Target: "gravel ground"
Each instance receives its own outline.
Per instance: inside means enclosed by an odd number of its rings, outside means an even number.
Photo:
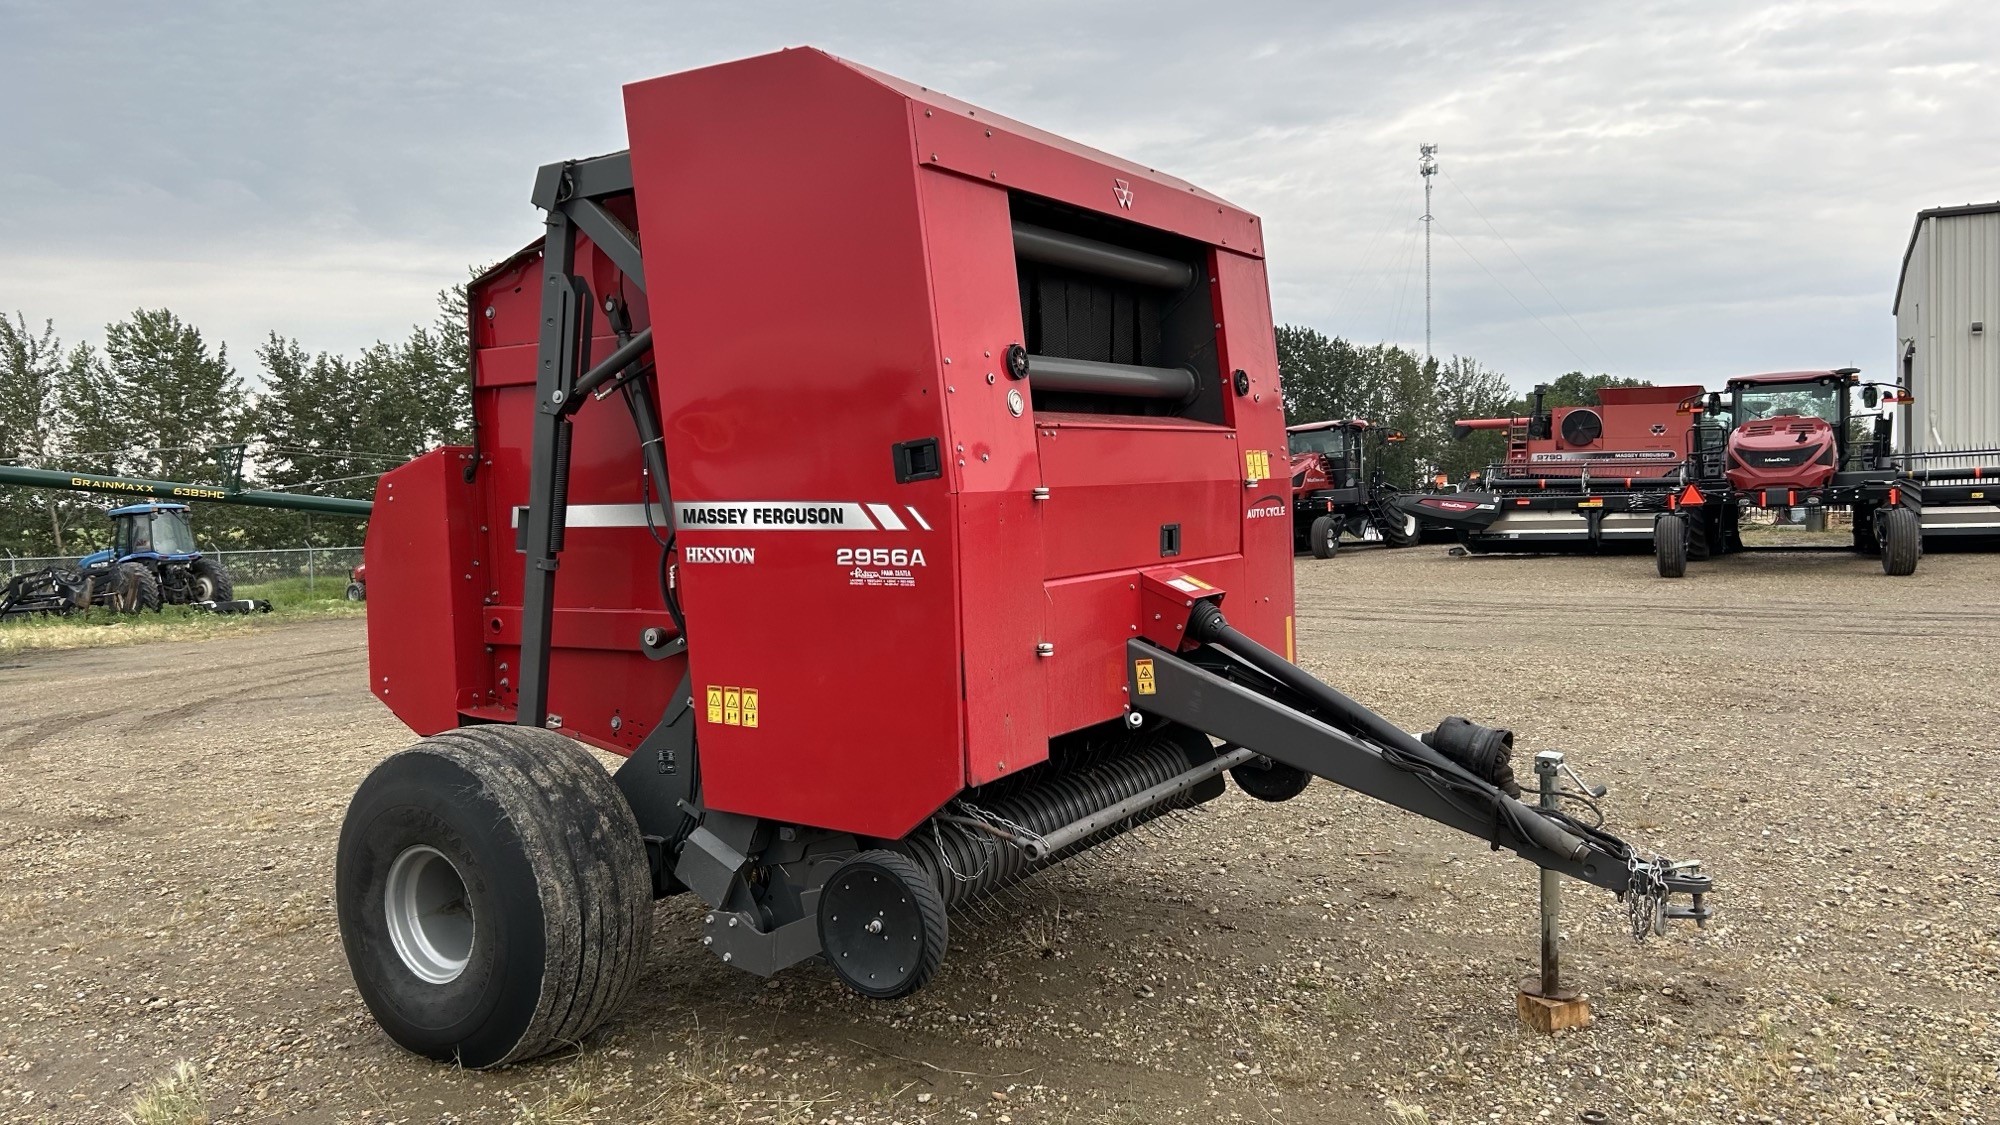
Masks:
[[[1026,1122],[1299,1121],[1567,1122],[1593,1110],[1609,1121],[2000,1122],[2000,833],[1992,814],[1993,701],[2000,693],[2000,556],[1933,555],[1901,581],[1848,554],[1757,553],[1694,566],[1686,581],[1654,579],[1650,559],[1454,559],[1425,548],[1299,562],[1300,648],[1313,671],[1414,729],[1454,712],[1516,729],[1523,750],[1562,747],[1590,778],[1610,783],[1612,827],[1670,853],[1705,858],[1718,880],[1718,923],[1633,946],[1608,895],[1567,884],[1567,970],[1595,1003],[1595,1027],[1544,1039],[1519,1027],[1512,996],[1535,956],[1534,869],[1455,834],[1324,784],[1277,808],[1236,795],[1043,877],[954,926],[952,952],[938,981],[912,1000],[880,1005],[848,998],[817,965],[764,982],[720,965],[694,943],[694,909],[665,902],[643,990],[623,1016],[573,1055],[491,1074],[453,1070],[402,1055],[370,1023],[347,978],[329,903],[333,840],[349,793],[369,767],[409,737],[366,693],[360,623],[314,623],[205,642],[13,657],[0,667],[0,998],[0,1120],[116,1122],[141,1091],[189,1059],[217,1119],[441,1123],[532,1121]]]

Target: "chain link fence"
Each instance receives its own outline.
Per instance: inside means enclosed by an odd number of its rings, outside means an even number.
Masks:
[[[281,579],[304,578],[316,593],[321,582],[333,583],[333,590],[345,590],[351,569],[362,562],[362,547],[300,547],[280,549],[228,551],[204,549],[203,554],[220,560],[237,587],[261,584]],[[8,554],[0,557],[0,568],[6,578],[49,567],[75,569],[81,556],[27,557]]]

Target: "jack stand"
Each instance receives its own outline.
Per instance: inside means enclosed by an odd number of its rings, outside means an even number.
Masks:
[[[1540,975],[1523,980],[1517,998],[1517,1011],[1525,1025],[1547,1035],[1563,1029],[1587,1027],[1592,1021],[1588,999],[1561,986],[1559,952],[1560,875],[1544,867],[1540,872],[1540,922],[1541,956]],[[1557,785],[1565,757],[1558,751],[1543,751],[1536,754],[1535,769],[1540,785],[1540,808],[1553,809],[1557,804]]]

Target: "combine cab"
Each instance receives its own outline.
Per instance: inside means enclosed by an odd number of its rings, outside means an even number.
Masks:
[[[1343,535],[1403,548],[1417,543],[1419,525],[1416,516],[1399,506],[1400,489],[1388,483],[1380,464],[1381,445],[1402,442],[1402,435],[1357,418],[1295,425],[1287,428],[1291,479],[1295,548],[1308,550],[1317,558],[1331,558],[1337,551]]]

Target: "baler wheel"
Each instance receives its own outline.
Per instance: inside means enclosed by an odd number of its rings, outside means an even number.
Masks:
[[[824,956],[841,982],[860,995],[874,999],[894,999],[909,995],[927,983],[941,965],[949,938],[945,900],[921,868],[900,852],[873,849],[848,858],[833,872],[822,889],[818,907],[818,927]]]
[[[350,581],[345,592],[345,600],[353,602],[361,602],[366,600],[366,592],[365,585],[358,581]]]
[[[617,1011],[639,977],[650,942],[653,890],[645,847],[633,814],[606,771],[576,742],[549,730],[490,724],[434,735],[380,763],[361,784],[348,810],[337,848],[335,902],[343,944],[360,996],[392,1040],[415,1053],[477,1069],[507,1064],[573,1045]]]
[[[1656,519],[1654,531],[1654,545],[1658,575],[1664,578],[1679,578],[1685,575],[1689,554],[1689,530],[1687,517],[1679,513],[1666,513]]]
[[[225,568],[216,560],[205,557],[193,561],[191,568],[193,601],[230,601],[233,597],[233,581]]]
[[[145,611],[159,612],[162,605],[162,594],[157,576],[142,563],[126,562],[115,567],[111,576],[111,607],[116,613],[133,614]]]
[[[1309,547],[1314,557],[1320,559],[1328,559],[1334,557],[1339,548],[1339,538],[1341,533],[1343,522],[1330,515],[1323,515],[1312,520],[1308,533]]]
[[[1304,771],[1263,757],[1256,757],[1230,770],[1230,776],[1244,793],[1260,801],[1276,803],[1288,800],[1304,792],[1313,777]]]
[[[1906,576],[1914,573],[1921,555],[1922,543],[1921,518],[1912,509],[1897,507],[1881,513],[1879,533],[1881,548],[1881,563],[1884,574],[1894,576]]]

